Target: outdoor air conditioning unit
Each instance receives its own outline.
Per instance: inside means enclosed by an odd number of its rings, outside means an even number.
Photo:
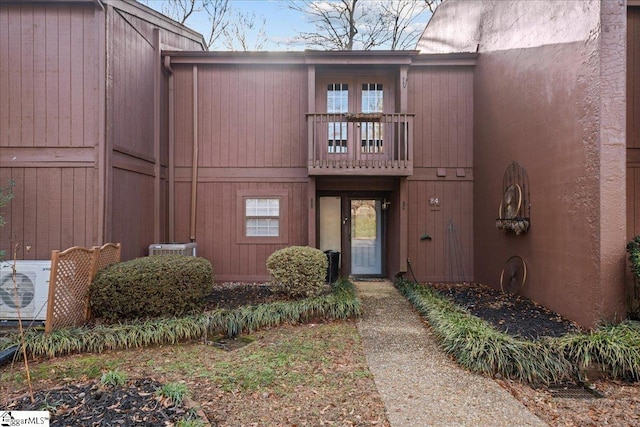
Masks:
[[[15,260],[16,272],[15,281],[13,277],[13,269],[14,261],[0,261],[0,320],[16,320],[20,319],[24,321],[39,320],[46,320],[51,264],[50,260]]]
[[[191,243],[167,243],[153,244],[149,246],[149,256],[158,255],[165,255],[176,254],[181,255],[196,256],[197,243],[193,242]]]

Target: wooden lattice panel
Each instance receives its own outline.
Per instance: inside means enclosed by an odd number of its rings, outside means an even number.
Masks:
[[[97,253],[96,249],[89,249],[81,247],[73,247],[62,252],[52,251],[52,262],[47,313],[46,332],[63,327],[79,326],[85,324],[88,305],[88,292]]]
[[[96,271],[100,270],[112,264],[120,262],[121,250],[121,244],[108,243],[100,247],[93,247],[98,250],[98,257]]]

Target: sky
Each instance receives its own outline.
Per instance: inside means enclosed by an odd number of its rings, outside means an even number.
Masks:
[[[299,31],[314,31],[314,26],[305,21],[305,16],[299,12],[290,10],[287,6],[288,1],[284,0],[230,0],[232,8],[245,14],[255,14],[256,23],[261,23],[265,20],[264,30],[268,39],[266,44],[262,50],[278,51],[287,50],[305,50],[305,45],[291,42]],[[209,24],[206,14],[200,13],[189,18],[186,23],[187,26],[207,37],[209,29]],[[162,12],[163,0],[138,0],[158,11]],[[416,21],[416,25],[424,28],[432,13],[426,12]],[[226,50],[221,43],[217,43],[214,50]],[[250,43],[255,43],[256,36],[251,34],[248,38]],[[375,0],[361,0],[363,4]]]

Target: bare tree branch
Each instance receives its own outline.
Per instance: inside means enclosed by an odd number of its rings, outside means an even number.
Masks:
[[[315,32],[298,32],[299,39],[310,45],[326,49],[347,50],[359,49],[366,50],[384,46],[393,50],[411,48],[417,41],[423,28],[415,26],[417,17],[430,8],[443,0],[301,0],[290,0],[287,5],[288,9],[303,13],[307,18],[308,22],[314,25]]]
[[[230,11],[229,0],[205,0],[202,5],[208,16],[210,24],[210,31],[207,40],[207,49],[210,49],[222,35],[226,30],[229,24],[228,17]]]
[[[356,25],[356,7],[359,0],[343,0],[331,2],[326,1],[306,0],[290,0],[287,6],[289,9],[303,13],[308,17],[310,23],[315,26],[315,32],[300,32],[299,37],[310,45],[321,47],[326,49],[347,50],[352,50],[354,45],[355,38],[358,33]]]
[[[433,13],[438,5],[444,1],[446,0],[424,0],[425,6]]]
[[[262,17],[261,20],[257,20],[255,13],[243,13],[236,10],[228,26],[224,29],[223,34],[224,38],[223,42],[226,48],[233,51],[239,50],[244,51],[259,51],[263,50],[268,40],[265,30],[266,22],[266,18]]]
[[[196,0],[166,0],[163,4],[162,9],[162,13],[170,17],[181,24],[185,24],[186,20],[195,12],[202,10],[201,7],[196,7]]]
[[[388,40],[391,50],[406,49],[414,47],[424,27],[412,27],[417,17],[422,13],[429,8],[429,6],[412,0],[398,0],[389,2],[381,2],[380,5],[381,10],[380,14],[382,18],[380,21],[384,22],[388,31]],[[438,0],[425,0],[433,3]]]
[[[228,16],[230,12],[229,0],[164,0],[162,4],[162,13],[183,25],[186,25],[188,20],[193,16],[202,13],[207,15],[210,25],[209,30],[205,36],[208,50],[216,43],[223,33],[228,25]],[[151,0],[146,0],[147,5]]]

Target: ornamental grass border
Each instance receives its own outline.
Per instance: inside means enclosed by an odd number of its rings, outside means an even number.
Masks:
[[[327,320],[345,319],[359,316],[362,311],[361,301],[357,298],[355,286],[347,280],[340,280],[334,284],[331,293],[317,297],[293,301],[276,302],[251,306],[244,306],[234,310],[222,309],[180,317],[150,319],[146,321],[87,327],[61,329],[48,334],[36,331],[26,332],[24,345],[30,357],[56,357],[68,354],[86,352],[98,353],[107,350],[119,350],[166,344],[176,344],[222,334],[230,337],[264,328],[277,326],[286,323],[302,323],[312,319]],[[19,344],[19,340],[16,336],[9,345]]]
[[[534,384],[538,383],[549,384],[567,379],[569,373],[573,372],[572,366],[567,359],[547,345],[545,341],[533,341],[520,339],[498,331],[486,322],[438,294],[433,289],[404,280],[395,283],[398,289],[428,321],[439,340],[443,350],[456,359],[458,363],[473,372],[494,376],[498,374],[502,377]]]
[[[602,373],[612,378],[633,381],[640,381],[640,322],[629,320],[616,324],[602,324],[595,330],[585,333],[570,333],[558,338],[545,337],[535,340],[514,337],[497,330],[492,326],[428,287],[405,280],[400,280],[395,284],[398,289],[428,321],[439,340],[444,351],[454,357],[458,363],[472,371],[492,376],[498,374],[502,377],[535,384],[548,384],[566,380],[582,380],[581,376],[587,369],[599,365]]]

